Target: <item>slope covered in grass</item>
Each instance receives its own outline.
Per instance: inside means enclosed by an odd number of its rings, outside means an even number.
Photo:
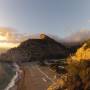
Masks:
[[[67,60],[68,65],[66,67],[66,72],[67,70],[66,74],[61,75],[61,77],[46,90],[90,90],[90,40],[86,41],[88,42],[85,42],[83,46],[79,49],[77,51],[75,55],[69,57]]]

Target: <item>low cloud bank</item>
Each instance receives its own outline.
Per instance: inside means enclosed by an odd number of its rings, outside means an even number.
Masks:
[[[0,30],[0,48],[11,48],[16,47],[23,41],[27,39],[28,39],[29,36],[26,36],[17,32],[15,32],[17,31],[11,28],[1,27]]]

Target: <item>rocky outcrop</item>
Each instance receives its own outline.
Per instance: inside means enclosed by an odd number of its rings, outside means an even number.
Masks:
[[[60,43],[57,42],[53,39],[47,36],[47,35],[42,34],[41,33],[40,38],[36,39],[29,39],[23,42],[16,48],[14,48],[10,50],[5,54],[1,55],[7,58],[5,59],[9,59],[6,61],[11,61],[9,60],[13,61],[17,60],[18,61],[33,61],[40,60],[44,60],[50,58],[48,59],[61,58],[66,57],[68,53],[67,52],[67,48],[66,50],[65,46]]]
[[[67,66],[67,73],[62,75],[59,79],[50,86],[47,90],[90,90],[90,62],[84,61],[86,62],[77,63],[79,62],[75,63],[77,62],[73,62]]]
[[[90,39],[87,43],[86,41],[85,44],[79,49],[77,51],[75,55],[68,58],[68,65],[66,67],[67,73],[62,75],[57,81],[50,86],[47,90],[90,90],[90,45],[89,41],[90,43]]]
[[[90,43],[89,45],[90,40],[89,40],[80,48],[79,48],[74,56],[72,56],[72,59],[74,59],[78,61],[83,60],[90,60]]]

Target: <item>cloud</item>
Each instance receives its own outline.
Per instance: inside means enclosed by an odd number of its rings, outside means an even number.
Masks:
[[[0,30],[0,41],[11,42],[16,42],[20,43],[21,41],[25,40],[30,36],[28,35],[21,34],[17,32],[15,32],[17,31],[11,28],[9,28],[1,27]]]
[[[90,30],[88,29],[80,29],[80,31],[78,31],[82,33],[86,33],[90,32]]]
[[[18,33],[17,31],[11,28],[4,27],[0,27],[0,49],[1,47],[4,48],[10,48],[11,47],[12,48],[17,46],[23,41],[27,39],[28,39],[29,36],[26,36],[23,34]]]
[[[13,29],[9,28],[7,28],[1,27],[0,30],[0,40],[3,41],[9,41],[13,39],[14,39],[14,37],[13,33],[14,33]]]
[[[88,19],[87,22],[90,23],[90,19]]]
[[[82,42],[87,40],[90,39],[90,30],[88,29],[81,29],[81,30],[75,33],[71,33],[73,34],[68,37],[64,39],[66,39],[66,41],[71,42]]]

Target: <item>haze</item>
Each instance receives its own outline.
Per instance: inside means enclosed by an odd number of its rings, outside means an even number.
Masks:
[[[42,33],[55,35],[61,38],[64,37],[66,37],[75,32],[82,31],[90,31],[90,4],[89,6],[90,0],[0,0],[0,27],[1,27],[2,30],[0,30],[0,40],[1,46],[17,46],[18,44],[19,43],[27,38],[26,34],[31,35],[39,33]],[[5,30],[3,29],[2,28],[7,28]],[[10,29],[10,31],[7,30]],[[7,31],[6,32],[2,32],[5,31]],[[3,35],[4,33],[4,37]]]
[[[60,37],[65,37],[69,35],[74,32],[76,32],[82,29],[90,29],[90,4],[89,6],[90,0],[0,0],[0,26],[7,27],[11,27],[17,30],[17,32],[24,33],[28,33],[32,34],[39,33],[48,33],[52,34],[57,35]]]

